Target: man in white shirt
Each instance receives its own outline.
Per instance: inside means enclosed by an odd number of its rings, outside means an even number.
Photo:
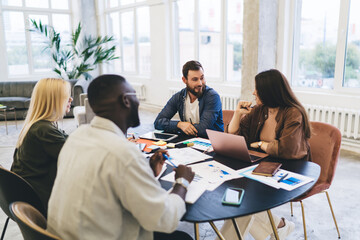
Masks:
[[[102,75],[92,81],[88,89],[88,96],[89,102],[96,116],[89,125],[83,125],[70,135],[60,153],[58,161],[58,170],[55,182],[49,202],[48,221],[48,230],[64,239],[107,239],[142,240],[153,239],[153,231],[171,233],[176,229],[179,221],[186,211],[184,200],[189,182],[193,180],[194,174],[190,168],[182,165],[175,169],[176,184],[170,194],[165,191],[154,177],[160,173],[164,160],[163,154],[168,154],[163,150],[156,153],[150,160],[150,164],[143,156],[134,143],[128,141],[125,136],[128,128],[138,126],[140,122],[138,112],[139,103],[134,90],[123,77],[116,75]],[[176,237],[181,233],[175,232],[168,239],[182,239]],[[155,239],[160,236],[165,234],[158,233]]]
[[[154,122],[154,127],[157,129],[172,133],[176,133],[179,131],[192,136],[207,137],[206,129],[210,129],[224,132],[224,127],[222,115],[222,106],[219,94],[213,89],[207,86],[202,65],[197,61],[189,61],[184,64],[182,71],[183,75],[182,80],[187,87],[173,95],[159,114]],[[180,118],[180,121],[172,119],[177,112]]]

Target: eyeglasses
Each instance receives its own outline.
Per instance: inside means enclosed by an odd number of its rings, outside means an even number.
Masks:
[[[129,93],[124,93],[123,96],[132,96],[130,95],[135,96],[138,94],[131,92],[127,92]]]

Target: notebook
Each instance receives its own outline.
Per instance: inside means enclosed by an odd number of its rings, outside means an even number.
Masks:
[[[265,153],[255,152],[257,151],[248,150],[246,142],[243,136],[236,135],[212,130],[206,129],[207,134],[215,152],[216,153],[222,155],[240,160],[246,162],[255,162],[265,158],[269,155]]]

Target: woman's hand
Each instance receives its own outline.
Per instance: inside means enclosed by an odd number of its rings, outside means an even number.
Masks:
[[[269,143],[264,141],[260,141],[258,142],[254,142],[250,144],[250,146],[251,148],[260,149],[266,152],[267,147]]]
[[[237,107],[235,111],[237,112],[235,113],[242,114],[247,114],[251,112],[251,108],[252,102],[248,101],[239,101]]]

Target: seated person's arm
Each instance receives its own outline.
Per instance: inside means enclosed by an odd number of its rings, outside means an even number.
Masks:
[[[229,124],[228,129],[228,133],[235,134],[239,133],[240,127],[240,123],[241,119],[244,115],[250,113],[251,111],[251,107],[250,109],[251,103],[252,102],[246,101],[239,101],[239,102],[232,118]]]
[[[158,130],[163,130],[166,132],[172,133],[176,133],[178,129],[177,124],[180,122],[177,120],[171,120],[178,110],[177,106],[179,97],[177,93],[171,97],[171,98],[167,103],[160,113],[158,115],[154,122],[154,128]]]

